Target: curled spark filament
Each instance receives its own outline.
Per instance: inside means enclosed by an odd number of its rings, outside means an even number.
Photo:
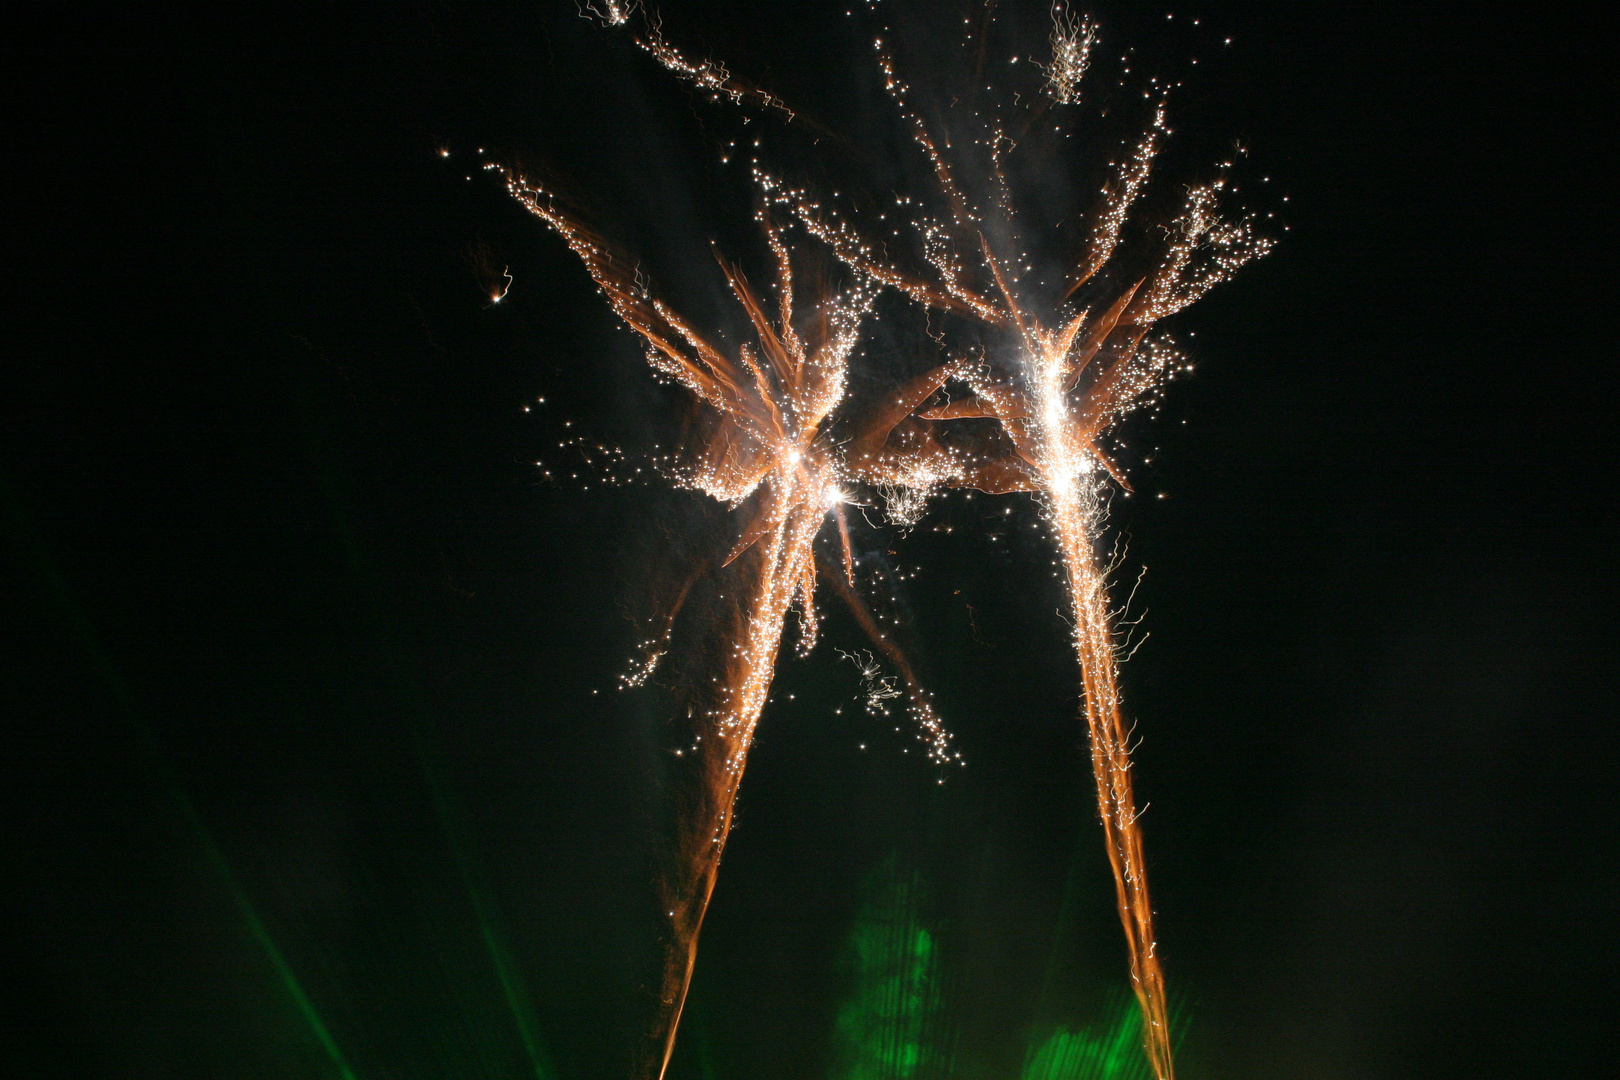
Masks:
[[[1051,59],[1044,69],[1047,79],[1047,92],[1054,101],[1060,104],[1072,104],[1078,101],[1078,86],[1089,65],[1091,51],[1097,40],[1097,26],[1089,15],[1076,16],[1069,11],[1064,0],[1055,0],[1051,12],[1052,29],[1050,35]]]

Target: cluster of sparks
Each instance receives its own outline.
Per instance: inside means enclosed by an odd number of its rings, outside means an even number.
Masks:
[[[636,21],[640,28],[632,33],[634,43],[674,76],[710,96],[713,101],[725,100],[733,105],[754,107],[775,112],[791,120],[794,114],[781,100],[766,92],[734,78],[724,64],[711,58],[691,59],[669,42],[663,34],[661,18],[656,11],[644,7],[639,0],[579,0],[580,15],[612,27],[621,27]]]
[[[1069,11],[1064,0],[1058,0],[1052,7],[1052,28],[1050,37],[1051,59],[1045,67],[1048,93],[1055,103],[1067,105],[1077,103],[1079,99],[1078,86],[1090,62],[1090,53],[1097,36],[1097,25],[1088,15],[1076,16]]]
[[[854,653],[849,653],[839,650],[840,657],[852,663],[857,669],[861,680],[867,711],[875,717],[888,717],[890,713],[890,702],[901,697],[902,693],[896,685],[894,677],[886,672],[869,651],[862,650]]]
[[[723,275],[752,330],[752,341],[727,352],[657,297],[637,269],[542,185],[502,169],[510,193],[568,243],[616,314],[644,343],[649,364],[704,404],[708,422],[668,477],[732,506],[738,521],[735,541],[718,561],[742,567],[741,627],[714,679],[716,702],[689,748],[702,768],[703,794],[682,835],[681,870],[665,889],[672,934],[654,1074],[666,1070],[694,962],[697,937],[730,827],[747,754],[769,693],[789,611],[798,611],[801,653],[815,643],[817,581],[834,586],[906,688],[868,652],[853,654],[872,713],[885,716],[903,693],[928,753],[939,763],[961,759],[904,655],[859,598],[845,506],[857,484],[882,494],[893,521],[914,525],[942,487],[1037,495],[1068,594],[1094,777],[1149,1063],[1159,1080],[1173,1077],[1166,992],[1157,951],[1119,682],[1120,646],[1109,594],[1110,565],[1098,558],[1111,487],[1131,488],[1105,443],[1124,416],[1156,400],[1164,381],[1187,363],[1158,325],[1270,249],[1251,216],[1223,217],[1231,162],[1206,183],[1187,187],[1181,211],[1140,243],[1124,243],[1168,129],[1162,89],[1134,146],[1120,156],[1084,224],[1084,240],[1052,285],[1041,279],[1018,212],[1014,156],[1036,121],[1059,129],[1076,103],[1097,39],[1097,25],[1058,2],[1040,92],[1009,104],[986,94],[925,116],[901,72],[887,29],[872,41],[880,80],[929,179],[925,191],[896,194],[884,213],[854,211],[753,161],[758,221],[772,265],[773,287],[762,296],[729,261],[716,255]],[[947,361],[855,403],[847,401],[847,371],[878,298],[887,290],[965,332]],[[719,100],[792,114],[778,99],[738,83],[717,61],[692,61],[664,41],[658,20],[631,2],[600,0],[581,9],[611,26],[641,18],[634,42],[673,75]],[[845,268],[841,286],[824,285],[808,303],[795,296],[795,255],[819,247]],[[669,645],[674,614],[624,682],[644,683]],[[841,566],[816,553],[823,529],[836,531]]]

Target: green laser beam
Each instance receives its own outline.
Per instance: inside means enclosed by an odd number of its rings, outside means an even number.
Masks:
[[[253,937],[268,958],[284,989],[344,1080],[355,1080],[355,1075],[285,957],[264,924],[205,825],[190,795],[175,777],[155,735],[141,718],[133,693],[49,553],[43,535],[5,477],[0,472],[0,501],[4,501],[15,544],[43,584],[48,604],[82,650],[124,719],[137,734],[137,743],[220,879]]]
[[[393,600],[386,579],[369,558],[344,501],[342,479],[332,462],[313,414],[312,391],[306,384],[299,402],[304,421],[305,444],[316,481],[326,503],[347,569],[372,599],[374,644],[394,684],[394,692],[414,730],[417,759],[476,919],[504,999],[536,1080],[555,1080],[559,1075],[551,1060],[530,995],[526,992],[517,963],[506,943],[495,908],[481,882],[483,877],[459,807],[452,796],[450,784],[430,759],[427,721],[420,706],[421,697],[412,667],[404,661],[396,638],[398,621],[388,616]]]
[[[459,806],[455,802],[448,783],[429,759],[427,751],[419,739],[417,749],[419,762],[480,929],[480,933],[536,1080],[555,1080],[558,1075],[545,1048],[539,1025],[522,982],[519,970],[500,930],[498,916],[481,882],[482,872],[467,836],[467,829]]]

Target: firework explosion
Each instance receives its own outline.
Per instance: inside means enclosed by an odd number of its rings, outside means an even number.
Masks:
[[[1060,2],[1051,8],[1049,59],[1007,65],[1018,77],[988,84],[983,71],[994,24],[994,4],[968,20],[956,64],[931,65],[962,76],[928,95],[950,107],[925,111],[901,71],[894,30],[886,24],[872,41],[879,75],[923,180],[880,213],[752,161],[752,176],[767,206],[783,210],[853,274],[848,293],[817,304],[830,331],[808,347],[795,336],[790,257],[779,230],[760,214],[776,262],[779,324],[774,326],[737,272],[726,274],[760,337],[759,349],[729,362],[641,288],[591,235],[574,224],[543,193],[514,181],[513,192],[570,242],[623,320],[649,342],[649,359],[726,417],[687,482],[738,506],[760,488],[731,559],[754,547],[755,582],[714,725],[708,832],[691,835],[692,886],[670,905],[676,940],[691,950],[713,880],[749,742],[769,685],[786,611],[798,600],[813,641],[814,538],[852,479],[879,488],[897,520],[914,524],[933,492],[946,487],[1036,494],[1057,550],[1067,590],[1097,794],[1149,1065],[1160,1080],[1173,1077],[1167,998],[1156,943],[1119,681],[1120,648],[1101,550],[1110,485],[1131,489],[1107,442],[1123,417],[1151,402],[1185,361],[1158,325],[1269,249],[1250,216],[1222,217],[1232,162],[1221,163],[1210,181],[1184,188],[1180,208],[1155,222],[1140,208],[1165,137],[1167,86],[1151,79],[1140,134],[1116,153],[1093,206],[1068,216],[1066,257],[1041,257],[1053,230],[1023,224],[1051,217],[1030,198],[1077,130],[1098,30]],[[871,403],[837,455],[825,437],[864,318],[885,289],[945,319],[935,338],[953,355],[947,363],[896,385]],[[640,16],[636,44],[673,75],[721,103],[762,108],[792,121],[799,115],[776,98],[738,82],[717,61],[691,61],[664,40],[657,18],[630,4],[594,13],[612,26]],[[669,1018],[665,1066],[692,961],[688,950]],[[923,700],[903,659],[899,665],[915,700]]]
[[[932,180],[924,195],[897,197],[894,211],[910,230],[870,240],[853,216],[761,169],[758,180],[775,203],[785,206],[850,268],[922,305],[969,323],[976,343],[956,362],[916,382],[901,402],[924,407],[947,382],[965,386],[966,396],[915,410],[895,438],[858,455],[864,478],[892,481],[918,458],[917,445],[944,446],[938,426],[957,421],[995,421],[1011,450],[968,466],[946,451],[925,455],[933,470],[908,480],[914,487],[969,486],[989,491],[1030,490],[1040,495],[1067,585],[1098,799],[1150,1064],[1159,1080],[1173,1076],[1166,992],[1159,962],[1130,762],[1129,731],[1119,696],[1119,646],[1108,591],[1109,569],[1099,557],[1110,479],[1128,491],[1130,486],[1102,441],[1124,416],[1151,399],[1181,360],[1167,336],[1152,336],[1157,323],[1192,303],[1270,246],[1247,218],[1223,219],[1217,211],[1230,163],[1211,182],[1188,189],[1183,207],[1148,252],[1119,250],[1167,129],[1162,91],[1135,149],[1118,164],[1089,217],[1080,254],[1056,280],[1043,281],[1019,212],[1017,154],[1042,148],[1034,126],[1044,123],[1047,143],[1065,135],[1061,106],[1075,105],[1096,31],[1089,19],[1075,20],[1061,4],[1053,7],[1052,59],[1038,66],[1044,86],[1023,95],[960,87],[944,122],[926,120],[897,65],[887,30],[873,41],[883,84]],[[989,13],[969,34],[969,53],[982,55]],[[958,176],[989,176],[988,192],[973,192]]]
[[[780,230],[762,210],[757,216],[774,266],[774,287],[769,298],[757,294],[737,267],[716,255],[724,276],[753,330],[754,340],[729,355],[652,294],[638,270],[539,184],[502,169],[510,193],[567,242],[622,322],[643,340],[649,365],[684,388],[706,408],[705,434],[666,473],[672,481],[730,505],[739,515],[738,537],[718,565],[738,567],[740,628],[713,679],[713,706],[698,721],[692,743],[675,753],[692,761],[700,779],[680,814],[675,868],[663,881],[664,910],[671,929],[654,1032],[657,1075],[667,1068],[695,962],[697,941],[733,821],[736,799],[756,727],[770,689],[789,611],[799,613],[801,655],[813,648],[819,627],[814,596],[818,575],[832,582],[860,625],[902,674],[911,714],[931,758],[942,764],[960,758],[910,665],[858,596],[845,507],[847,481],[829,430],[832,413],[844,402],[847,367],[875,293],[863,280],[798,307],[792,256]],[[648,644],[647,656],[624,680],[636,686],[652,675],[691,582],[687,582],[661,636]],[[841,566],[817,562],[815,541],[830,521],[838,532]],[[871,431],[869,420],[862,438],[882,442],[889,430]]]

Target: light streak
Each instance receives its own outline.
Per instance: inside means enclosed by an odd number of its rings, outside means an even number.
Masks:
[[[517,965],[501,929],[495,906],[482,880],[483,876],[475,850],[468,836],[464,813],[426,742],[418,738],[417,759],[473,910],[491,964],[536,1080],[555,1080],[556,1072],[546,1048],[539,1023]]]
[[[616,26],[624,24],[633,12],[639,8],[639,0],[580,0],[579,9],[582,18],[593,18],[610,26]]]
[[[54,617],[75,643],[134,737],[134,749],[169,795],[169,799],[230,898],[251,937],[261,949],[286,994],[325,1053],[340,1080],[358,1080],[328,1026],[296,974],[204,820],[201,811],[177,775],[156,735],[146,720],[135,693],[51,555],[46,539],[28,510],[16,496],[4,476],[0,474],[0,504],[18,544],[20,556],[28,560],[33,580],[38,581]]]

